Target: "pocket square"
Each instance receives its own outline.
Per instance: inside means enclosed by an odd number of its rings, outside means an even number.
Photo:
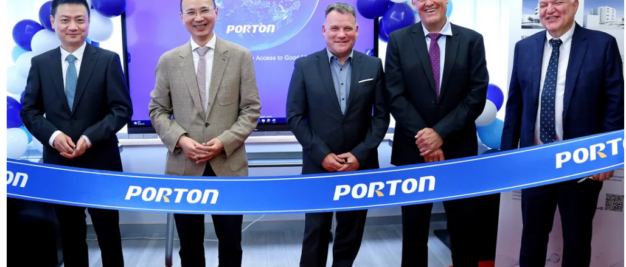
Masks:
[[[371,81],[375,80],[372,78],[368,78],[370,79],[365,79],[358,82],[358,83],[369,82],[367,81]]]

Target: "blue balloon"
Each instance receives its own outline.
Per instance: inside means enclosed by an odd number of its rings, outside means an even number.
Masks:
[[[51,7],[52,1],[48,1],[42,5],[39,11],[39,20],[41,24],[46,29],[51,31],[55,31],[54,30],[50,21],[51,9]]]
[[[491,101],[495,104],[498,111],[500,110],[503,104],[504,99],[504,95],[501,89],[497,86],[493,84],[489,84],[488,87],[487,95],[487,99]]]
[[[92,0],[93,8],[101,14],[107,17],[115,17],[120,15],[125,12],[126,6],[126,0]]]
[[[364,17],[370,19],[374,19],[383,16],[388,9],[391,1],[389,0],[357,0],[357,9],[360,14]]]
[[[24,125],[20,126],[22,127],[18,127],[25,131],[28,137],[28,143],[30,144],[32,141],[33,137],[32,135]]]
[[[12,36],[16,44],[17,44],[23,49],[27,51],[32,51],[31,45],[31,41],[34,35],[39,31],[44,29],[40,24],[33,20],[27,20],[23,20],[18,22],[14,27],[12,31]]]
[[[383,19],[380,19],[379,22],[379,40],[381,40],[385,42],[388,42],[389,38],[389,36],[385,31],[383,25]]]
[[[504,124],[502,120],[496,118],[492,123],[486,126],[482,127],[477,127],[477,130],[479,137],[483,144],[492,149],[500,149],[501,144],[501,140]]]
[[[13,62],[16,62],[19,57],[20,56],[27,51],[23,49],[18,45],[15,45],[11,52],[11,55]]]
[[[91,43],[90,44],[94,46],[99,47],[99,43],[95,41],[91,41]]]
[[[384,22],[382,23],[383,29],[387,34],[391,34],[394,31],[415,24],[415,17],[412,8],[408,4],[404,3],[396,3],[389,8],[386,12],[382,19]]]
[[[20,116],[20,112],[22,108],[22,106],[18,101],[11,97],[7,96],[7,128],[17,128],[22,127],[23,123]]]

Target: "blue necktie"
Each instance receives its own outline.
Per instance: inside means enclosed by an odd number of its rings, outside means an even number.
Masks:
[[[71,54],[66,57],[66,59],[69,63],[69,66],[66,73],[66,86],[65,90],[66,96],[70,110],[71,111],[72,111],[75,94],[76,90],[77,82],[77,71],[74,63],[76,59],[77,58],[73,55]]]
[[[541,95],[540,134],[540,141],[545,144],[554,142],[557,139],[555,121],[555,107],[556,87],[558,72],[559,49],[562,43],[562,41],[558,39],[551,39],[550,43],[552,47],[552,52],[546,74],[544,83],[544,87]]]

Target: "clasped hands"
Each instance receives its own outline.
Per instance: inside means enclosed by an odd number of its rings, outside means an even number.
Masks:
[[[68,159],[73,159],[82,156],[86,151],[88,147],[86,140],[82,136],[75,145],[71,138],[63,133],[59,133],[54,139],[53,144],[54,148],[60,153],[60,155]]]
[[[359,170],[360,164],[354,155],[349,152],[338,155],[332,153],[328,154],[324,159],[322,163],[322,167],[326,170],[330,172],[347,172]]]
[[[441,146],[443,145],[443,140],[438,134],[438,133],[431,128],[425,128],[419,131],[415,137],[416,140],[415,143],[420,151],[420,156],[424,157],[425,162],[434,162],[446,160],[445,159]]]
[[[183,149],[185,154],[188,159],[193,160],[198,164],[208,161],[223,151],[224,148],[222,142],[217,138],[215,138],[206,143],[200,143],[186,136],[181,136],[178,141],[177,146]]]

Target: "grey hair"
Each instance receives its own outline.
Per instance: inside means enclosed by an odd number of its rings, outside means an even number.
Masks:
[[[337,2],[328,6],[325,11],[325,16],[328,16],[329,12],[336,11],[342,14],[351,14],[355,19],[356,21],[356,13],[355,9],[352,5],[345,3],[341,2]]]

